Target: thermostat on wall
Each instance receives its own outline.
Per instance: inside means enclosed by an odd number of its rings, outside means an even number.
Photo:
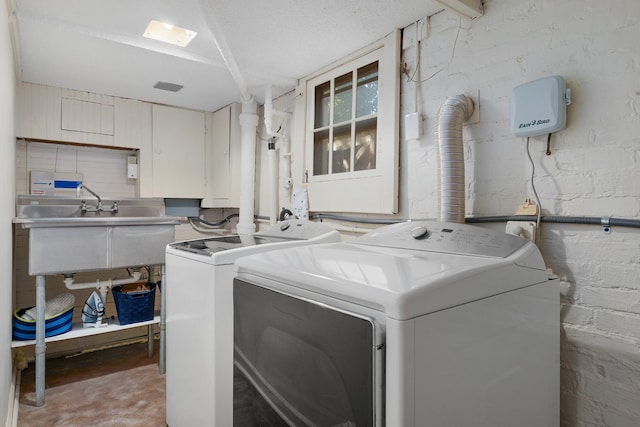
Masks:
[[[566,87],[564,79],[560,76],[551,76],[526,83],[513,88],[510,101],[511,117],[511,128],[514,135],[520,137],[538,136],[559,131],[566,127],[566,105],[570,104],[570,92]]]

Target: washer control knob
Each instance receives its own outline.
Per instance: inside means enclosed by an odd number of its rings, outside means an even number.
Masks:
[[[288,222],[283,222],[280,226],[280,230],[283,231],[287,230],[290,226],[290,223]]]
[[[410,230],[411,236],[415,239],[422,239],[428,237],[429,233],[427,227],[425,226],[419,226],[415,227]]]

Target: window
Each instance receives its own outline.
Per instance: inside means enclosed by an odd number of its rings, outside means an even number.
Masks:
[[[373,62],[315,87],[314,151],[313,176],[374,169],[376,168],[376,139],[378,96],[378,61]]]
[[[340,63],[304,80],[307,111],[305,130],[305,173],[308,184],[310,208],[315,211],[389,213],[397,213],[399,86],[399,30],[374,45]]]

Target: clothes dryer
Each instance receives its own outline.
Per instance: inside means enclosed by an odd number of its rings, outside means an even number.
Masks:
[[[167,424],[171,427],[207,426],[228,427],[232,426],[233,386],[233,312],[232,293],[233,265],[236,260],[247,255],[288,247],[340,241],[340,233],[325,225],[309,221],[289,220],[280,223],[263,232],[259,232],[252,235],[234,235],[213,237],[169,244],[166,249],[166,276],[163,290],[166,294],[166,389],[167,393],[166,416]]]
[[[256,399],[265,400],[287,425],[420,427],[427,426],[524,427],[557,426],[559,422],[559,280],[550,278],[538,248],[526,239],[465,224],[416,221],[387,226],[349,242],[294,248],[248,256],[237,261],[234,283],[234,325],[235,363],[254,387]]]

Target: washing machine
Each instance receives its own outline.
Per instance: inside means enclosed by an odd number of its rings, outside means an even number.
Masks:
[[[538,427],[559,425],[559,281],[547,272],[538,248],[527,239],[470,225],[427,221],[415,221],[387,226],[348,242],[301,247],[253,255],[236,261],[234,289],[234,362],[248,384],[252,408],[268,407],[275,416],[270,425],[311,426],[464,427]],[[265,418],[265,411],[255,418]]]
[[[280,223],[263,232],[247,235],[220,236],[173,243],[168,245],[165,252],[165,264],[166,276],[163,290],[166,294],[166,420],[170,427],[210,426],[227,427],[232,426],[233,386],[233,310],[232,293],[233,265],[236,260],[244,256],[280,248],[340,241],[340,233],[325,225],[309,221],[289,220]]]

